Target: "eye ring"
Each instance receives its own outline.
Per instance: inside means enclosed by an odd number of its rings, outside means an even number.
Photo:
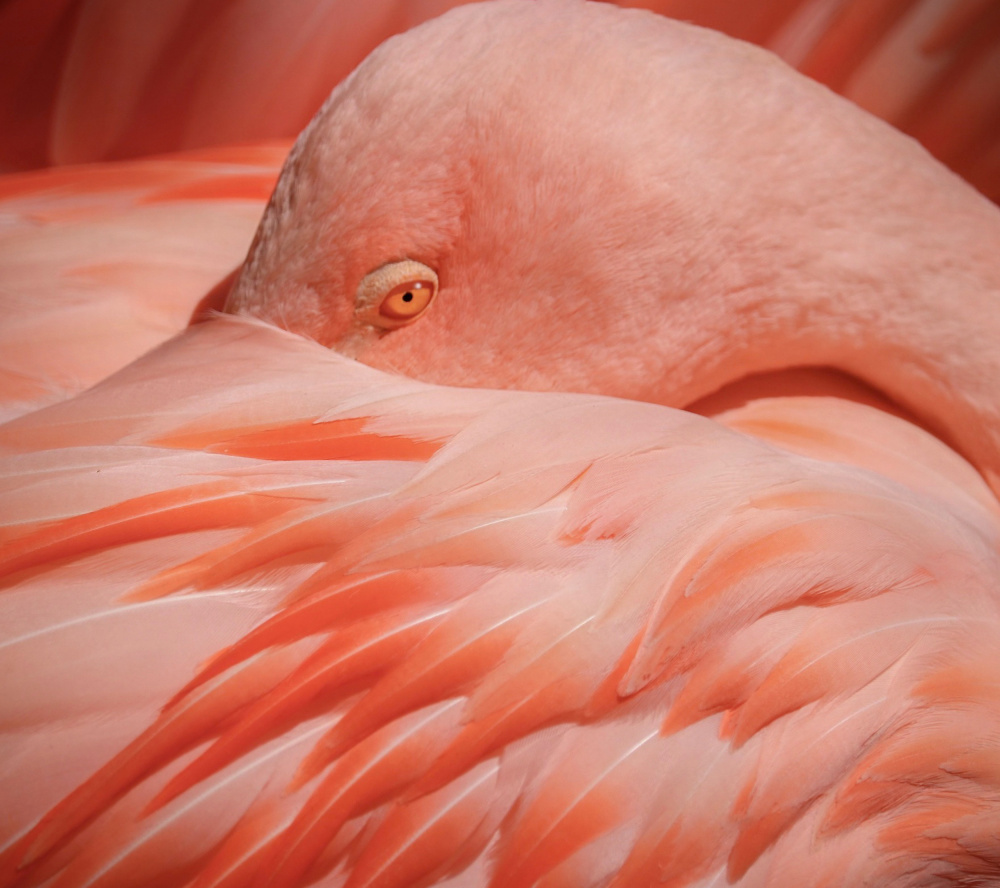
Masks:
[[[437,295],[438,279],[436,272],[428,266],[413,260],[406,259],[384,265],[366,275],[358,286],[356,302],[356,313],[364,322],[383,329],[389,330],[409,325],[424,315]]]

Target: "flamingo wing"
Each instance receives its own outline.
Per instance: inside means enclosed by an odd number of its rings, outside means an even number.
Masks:
[[[256,321],[227,317],[196,326],[91,390],[0,428],[3,451],[2,641],[3,885],[531,886],[924,884],[931,873],[958,881],[1000,873],[998,757],[1000,524],[995,502],[976,473],[929,435],[867,406],[832,400],[812,418],[778,398],[729,411],[722,421],[768,431],[781,448],[690,413],[603,397],[446,389],[382,373]],[[906,465],[880,473],[878,447],[858,448],[861,429],[910,442]]]
[[[207,291],[241,262],[289,146],[277,144],[214,150],[175,157],[11,175],[0,181],[0,408],[0,417],[8,418],[75,393],[95,383],[182,329]]]

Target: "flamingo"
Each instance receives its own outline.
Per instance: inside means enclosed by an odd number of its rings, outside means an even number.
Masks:
[[[375,45],[390,35],[458,4],[457,0],[317,0],[290,8],[253,0],[215,0],[208,5],[169,0],[148,8],[117,0],[7,0],[0,13],[0,168],[27,169],[44,165],[89,162],[185,149],[181,157],[68,169],[8,179],[3,210],[16,220],[6,239],[3,300],[4,323],[0,328],[0,410],[5,417],[85,388],[182,328],[205,289],[240,263],[244,248],[237,233],[256,220],[290,143],[332,87]],[[995,201],[1000,195],[996,46],[1000,14],[991,0],[759,0],[736,7],[726,0],[644,0],[640,5],[767,46],[795,66],[911,134]],[[140,269],[153,270],[163,284],[154,300],[139,282]],[[116,243],[100,275],[86,254]],[[204,147],[263,138],[278,140],[246,149]],[[150,255],[168,242],[176,246],[150,265]],[[219,220],[218,227],[197,222],[204,215]]]
[[[997,210],[902,137],[748,46],[653,16],[591,5],[500,2],[460,9],[383,46],[337,91],[293,150],[239,277],[215,291],[230,315],[199,324],[89,390],[0,427],[4,455],[5,775],[0,885],[839,885],[988,884],[1000,874],[997,736],[1000,725],[996,371]]]

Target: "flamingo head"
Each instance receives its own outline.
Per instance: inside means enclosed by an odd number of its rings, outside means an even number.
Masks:
[[[750,212],[745,194],[724,196],[746,146],[746,133],[713,107],[723,97],[738,107],[751,100],[759,86],[744,76],[747,66],[762,78],[786,75],[782,65],[762,51],[646,13],[573,2],[549,4],[506,0],[461,8],[382,45],[329,99],[294,148],[228,304],[229,310],[256,315],[376,366],[444,384],[600,391],[641,397],[684,364],[683,348],[649,350],[650,334],[671,327],[674,341],[723,334],[701,299],[732,254],[736,224],[714,225],[713,208],[724,202],[731,218]],[[672,121],[667,132],[655,122]]]
[[[931,159],[916,143],[790,69],[767,51],[648,13],[596,3],[501,0],[464,6],[383,44],[334,93],[298,139],[227,303],[228,310],[258,316],[377,367],[443,384],[600,392],[681,406],[749,373],[809,364],[834,366],[934,415],[934,379],[949,379],[950,343],[928,338],[948,331],[940,322],[943,256],[965,254],[968,268],[996,266],[991,237],[1000,230],[996,209]],[[970,342],[957,320],[955,334],[967,356]],[[933,419],[943,426],[958,414],[946,412]]]

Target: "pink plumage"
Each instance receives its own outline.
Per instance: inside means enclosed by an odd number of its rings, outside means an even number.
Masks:
[[[230,271],[284,148],[255,149],[7,180],[6,206],[39,228],[6,242],[12,268],[24,249],[77,244],[39,274],[61,312],[92,292],[107,295],[106,317],[127,319],[162,266],[163,315],[140,315],[96,369],[29,355],[10,360],[4,397],[18,416],[0,427],[1,737],[0,886],[430,886],[914,886],[986,884],[1000,877],[1000,659],[998,452],[996,257],[988,250],[1000,213],[899,136],[745,46],[644,14],[573,3],[502,2],[459,11],[389,44],[339,90],[293,154],[228,304],[239,315],[200,322],[88,390],[81,390],[183,325],[200,297]],[[429,267],[441,287],[408,326],[377,328],[358,281],[403,261]],[[117,230],[181,231],[162,250],[193,255],[189,267],[127,251],[88,264],[78,243],[98,218]],[[537,118],[565,69],[573,99],[552,136]],[[648,72],[673,72],[649,107],[627,91]],[[698,91],[738,83],[761,107]],[[799,189],[816,205],[792,227],[787,204]],[[601,64],[626,53],[632,67],[617,82]],[[211,238],[188,221],[199,213],[232,236]],[[808,128],[773,111],[785,105],[811,111]],[[772,159],[755,152],[776,129],[787,124]],[[465,54],[483,63],[473,78],[455,80]],[[521,68],[505,95],[495,71]],[[688,170],[691,145],[716,146]],[[836,372],[802,367],[827,358]]]
[[[171,884],[306,884],[407,885],[456,877],[456,884],[647,884],[667,873],[680,884],[707,884],[723,870],[746,885],[783,884],[789,862],[810,849],[815,871],[837,873],[848,855],[857,879],[886,884],[914,867],[965,873],[964,836],[988,835],[998,804],[985,755],[1000,720],[988,668],[997,625],[997,510],[982,482],[932,437],[867,406],[831,401],[837,424],[911,438],[913,463],[945,464],[953,479],[925,493],[870,471],[790,455],[691,414],[597,397],[440,389],[387,376],[260,324],[228,319],[198,326],[88,393],[6,425],[2,440],[20,491],[55,485],[79,490],[75,509],[34,496],[7,514],[5,609],[23,615],[25,597],[44,595],[50,616],[33,606],[37,626],[7,625],[8,742],[24,751],[4,793],[27,820],[66,795],[22,840],[15,820],[3,860],[9,884],[35,884],[58,871],[61,884],[138,885],[169,877]],[[260,429],[295,440],[306,419],[323,431],[322,455],[277,461],[253,455]],[[79,749],[79,732],[96,718],[103,734]],[[358,437],[372,438],[378,459],[358,457]],[[906,751],[927,735],[937,738],[919,760]],[[957,675],[979,676],[980,686],[953,687]],[[217,373],[206,383],[201,368],[210,354]],[[79,716],[57,708],[72,693]],[[876,848],[906,846],[906,861]],[[43,791],[25,775],[50,774]],[[795,412],[794,398],[768,405]]]

